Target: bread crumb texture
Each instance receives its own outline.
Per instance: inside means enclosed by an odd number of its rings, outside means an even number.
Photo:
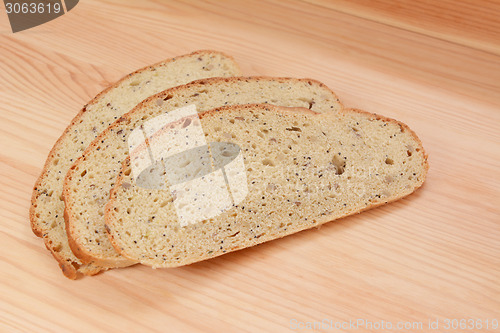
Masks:
[[[85,149],[101,132],[144,99],[149,96],[169,88],[190,82],[197,79],[212,77],[223,77],[239,75],[240,71],[233,59],[221,53],[213,51],[199,51],[191,54],[171,59],[142,69],[128,75],[98,95],[76,116],[56,143],[49,155],[41,175],[35,185],[30,212],[30,218],[33,231],[38,236],[43,238],[46,246],[58,261],[65,275],[71,278],[75,278],[78,271],[85,274],[94,274],[103,269],[97,263],[89,265],[82,265],[82,261],[73,254],[66,233],[64,215],[64,204],[62,194],[64,177],[72,164],[79,158]],[[99,244],[101,239],[107,239],[106,235],[98,230],[92,230],[92,235],[87,237],[89,241]],[[116,263],[121,266],[130,264],[130,260]],[[92,203],[101,198],[92,198]]]
[[[427,171],[427,159],[420,141],[406,125],[391,119],[352,109],[333,113],[318,114],[305,110],[292,112],[286,109],[268,105],[250,105],[225,108],[203,113],[200,120],[208,143],[229,142],[240,146],[246,171],[248,193],[245,199],[217,216],[181,227],[174,202],[179,199],[178,194],[167,190],[152,190],[137,186],[131,173],[129,160],[125,160],[106,211],[106,226],[115,248],[130,259],[154,267],[173,267],[188,264],[285,236],[345,216],[404,197],[422,185]],[[105,176],[107,167],[99,171]]]
[[[149,120],[178,108],[194,104],[199,112],[207,111],[214,108],[232,105],[255,103],[268,103],[288,107],[300,107],[317,112],[336,113],[343,109],[336,95],[324,85],[314,80],[300,79],[253,77],[249,78],[241,77],[237,78],[207,79],[198,81],[188,85],[171,89],[147,99],[101,134],[89,147],[81,158],[68,173],[64,187],[64,196],[69,223],[69,236],[75,244],[95,259],[112,267],[116,267],[114,263],[125,260],[115,249],[105,234],[104,209],[123,162],[129,154],[128,141],[129,134]],[[259,132],[258,136],[253,139],[258,140],[263,133]],[[221,129],[227,125],[220,123]]]

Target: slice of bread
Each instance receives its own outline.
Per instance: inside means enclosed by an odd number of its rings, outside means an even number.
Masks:
[[[201,125],[211,152],[213,169],[205,175],[207,181],[187,173],[188,185],[179,187],[179,175],[169,175],[177,164],[179,172],[187,163],[175,154],[170,167],[166,168],[165,181],[169,185],[162,189],[149,189],[138,186],[131,170],[130,158],[125,159],[106,208],[106,227],[115,248],[129,259],[154,267],[175,267],[203,260],[279,238],[407,196],[421,186],[425,179],[428,167],[426,154],[418,137],[404,124],[395,120],[353,109],[335,113],[318,114],[306,109],[292,111],[269,105],[247,105],[221,108],[200,114]],[[234,202],[215,214],[206,213],[215,206],[219,207],[225,192],[230,192]],[[232,144],[240,148],[233,153],[217,155],[218,143]],[[212,216],[186,222],[182,220],[186,205],[191,205],[191,217]],[[214,175],[225,168],[225,175],[218,184]],[[199,155],[193,154],[189,162],[199,165]],[[217,156],[231,156],[228,161],[219,164]],[[243,161],[240,167],[236,162],[240,153]],[[246,197],[239,195],[246,186]],[[151,146],[156,138],[150,138]]]
[[[30,217],[32,229],[36,235],[43,238],[46,246],[51,252],[58,262],[65,275],[70,278],[75,278],[79,272],[89,275],[99,272],[103,268],[89,262],[83,264],[72,252],[66,236],[64,217],[64,204],[62,198],[63,179],[69,168],[81,155],[84,150],[100,133],[119,117],[130,110],[145,98],[168,88],[186,83],[197,79],[211,77],[225,77],[239,75],[240,70],[232,58],[216,51],[199,51],[191,54],[171,59],[146,67],[128,75],[103,91],[85,106],[76,116],[56,143],[49,154],[41,174],[34,187],[30,212]],[[122,263],[116,262],[116,266],[131,263],[124,259]]]
[[[321,83],[308,79],[273,78],[259,77],[212,79],[202,80],[168,90],[145,100],[132,111],[121,118],[106,130],[87,148],[82,157],[77,160],[66,176],[64,187],[64,198],[66,206],[66,219],[68,236],[75,252],[85,262],[95,262],[102,266],[115,267],[125,259],[116,252],[105,233],[104,220],[104,208],[123,161],[128,155],[128,138],[131,131],[154,117],[186,105],[194,104],[200,112],[227,105],[258,103],[268,103],[292,107],[305,107],[320,112],[337,112],[343,108],[334,93]]]

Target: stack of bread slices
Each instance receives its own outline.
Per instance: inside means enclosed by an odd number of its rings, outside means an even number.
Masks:
[[[427,158],[420,140],[406,125],[398,121],[363,111],[344,108],[335,94],[322,83],[309,79],[265,77],[242,77],[238,66],[231,57],[217,51],[200,51],[161,62],[129,74],[99,94],[78,113],[55,144],[34,187],[30,212],[31,226],[58,262],[65,276],[72,279],[110,269],[129,266],[139,263],[157,268],[186,265],[285,236],[407,196],[423,184],[428,169]]]

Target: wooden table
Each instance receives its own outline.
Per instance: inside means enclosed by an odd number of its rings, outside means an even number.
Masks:
[[[85,0],[63,16],[36,28],[12,34],[3,6],[0,11],[0,171],[0,332],[25,332],[283,332],[325,319],[323,329],[341,326],[340,332],[399,331],[398,322],[416,324],[406,332],[446,332],[446,319],[480,319],[484,329],[458,328],[452,332],[486,331],[487,320],[500,319],[500,3],[496,1],[392,1],[388,0],[230,1],[151,1]],[[65,278],[40,240],[30,230],[28,218],[31,190],[51,147],[76,112],[99,91],[128,72],[169,57],[207,48],[224,51],[234,56],[246,74],[309,77],[320,80],[332,88],[345,104],[399,119],[418,132],[430,157],[428,180],[420,191],[398,202],[260,246],[182,268],[157,270],[139,266],[111,271],[75,282]],[[428,321],[438,321],[439,327],[429,327]]]

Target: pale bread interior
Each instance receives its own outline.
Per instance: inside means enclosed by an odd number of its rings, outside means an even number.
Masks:
[[[136,108],[110,127],[92,143],[81,158],[72,167],[68,173],[64,187],[64,196],[69,227],[69,234],[73,241],[87,253],[91,253],[93,258],[99,258],[101,264],[116,267],[116,263],[125,260],[114,248],[106,236],[104,224],[104,209],[121,166],[121,162],[128,156],[128,137],[131,131],[153,118],[186,105],[195,104],[199,112],[226,105],[257,103],[269,103],[292,107],[304,107],[319,112],[339,112],[342,106],[333,92],[317,81],[305,79],[270,78],[258,77],[252,78],[208,79],[181,87],[178,87],[149,98]]]
[[[121,253],[132,260],[154,267],[173,267],[188,264],[285,236],[348,215],[407,196],[423,184],[428,169],[426,156],[420,141],[406,125],[397,121],[356,110],[319,114],[304,109],[294,111],[269,105],[251,105],[222,108],[201,114],[201,125],[214,155],[214,147],[217,142],[233,143],[239,147],[243,156],[248,194],[243,200],[214,217],[182,226],[176,201],[180,201],[189,193],[170,190],[167,176],[173,169],[166,167],[164,178],[167,188],[151,190],[138,186],[132,173],[129,158],[124,162],[106,210],[106,225],[114,246]],[[217,192],[224,190],[214,183],[211,201],[215,206],[220,199]],[[198,170],[190,175],[186,167],[186,178],[193,179],[201,175]],[[191,163],[199,166],[198,157],[193,154]],[[178,160],[179,165],[189,166],[185,160]],[[212,172],[221,169],[212,162]],[[194,204],[196,200],[191,197],[187,204]],[[197,193],[199,201],[204,199]]]

